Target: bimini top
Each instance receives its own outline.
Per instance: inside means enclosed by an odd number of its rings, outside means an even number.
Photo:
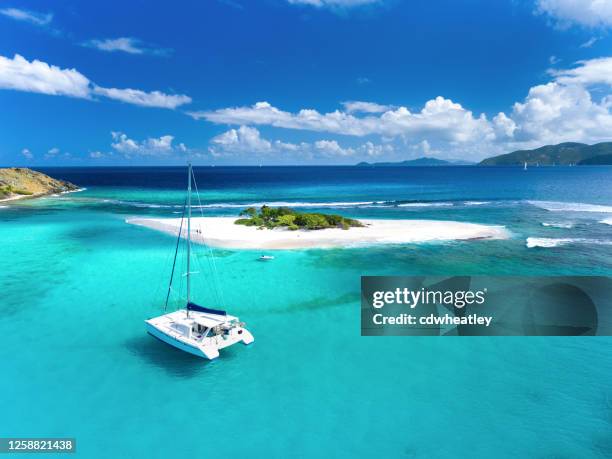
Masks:
[[[194,311],[223,316],[227,316],[227,312],[226,311],[209,308],[203,307],[191,302],[190,301],[187,305],[187,310]]]

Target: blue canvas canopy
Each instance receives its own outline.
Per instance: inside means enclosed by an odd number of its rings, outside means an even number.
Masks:
[[[209,308],[203,307],[191,302],[187,304],[187,310],[203,312],[204,313],[214,314],[219,315],[226,316],[227,312],[226,311]]]

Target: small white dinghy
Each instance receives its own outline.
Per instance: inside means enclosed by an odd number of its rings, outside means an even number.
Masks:
[[[260,261],[267,261],[274,260],[275,258],[274,256],[266,255],[262,255],[257,259]]]
[[[191,163],[188,167],[188,193],[179,230],[174,259],[164,311],[166,310],[172,287],[178,251],[183,229],[183,220],[187,211],[187,237],[186,278],[187,299],[185,308],[156,317],[145,320],[147,332],[156,338],[181,350],[211,360],[219,357],[219,350],[240,342],[247,344],[254,342],[254,337],[237,317],[229,315],[226,311],[204,307],[191,302],[191,277],[194,273],[190,271],[191,246],[191,188],[193,173]]]

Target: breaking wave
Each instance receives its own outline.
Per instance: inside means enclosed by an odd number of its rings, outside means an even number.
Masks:
[[[542,226],[549,227],[560,228],[569,229],[574,227],[574,223],[570,222],[544,222],[543,221]]]
[[[580,238],[548,238],[528,237],[526,240],[526,248],[533,248],[537,247],[544,248],[550,248],[562,246],[570,244],[583,244],[606,245],[612,245],[612,240],[603,240]]]
[[[545,201],[526,201],[531,205],[550,211],[586,212],[612,213],[612,206],[597,205],[593,204],[569,202]]]

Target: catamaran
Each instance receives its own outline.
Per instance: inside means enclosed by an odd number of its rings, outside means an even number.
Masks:
[[[175,272],[176,262],[183,230],[183,223],[187,212],[186,247],[187,252],[186,261],[186,292],[185,307],[178,310],[145,320],[147,332],[162,341],[183,351],[211,360],[220,356],[219,351],[236,343],[251,344],[254,340],[253,335],[245,328],[245,324],[239,321],[238,317],[232,316],[223,310],[201,306],[191,301],[191,276],[196,273],[191,271],[192,239],[191,223],[192,211],[192,177],[195,181],[191,164],[188,164],[188,178],[187,195],[180,224],[168,290],[164,307],[164,313],[167,309]],[[196,234],[201,235],[201,230],[196,230]]]

